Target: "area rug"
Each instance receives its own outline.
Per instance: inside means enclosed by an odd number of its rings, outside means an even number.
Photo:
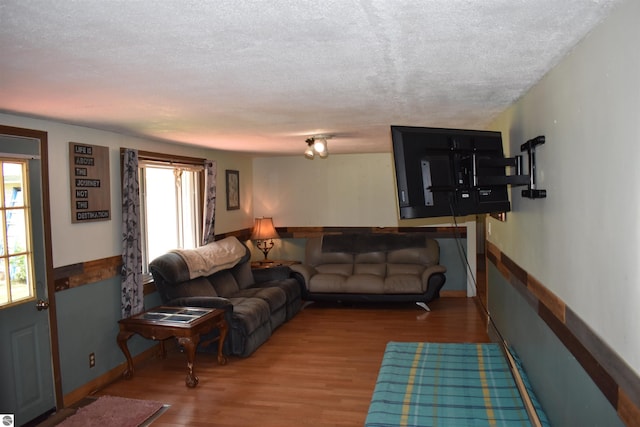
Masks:
[[[386,349],[366,420],[366,427],[404,426],[532,426],[530,419],[506,358],[499,344],[465,344],[409,343],[389,342]],[[549,425],[545,416],[541,425]],[[536,411],[542,412],[536,400]]]
[[[151,401],[110,396],[101,396],[96,401],[78,409],[75,414],[67,418],[58,425],[64,427],[136,427],[144,425],[148,425],[150,420],[166,406],[162,402]]]

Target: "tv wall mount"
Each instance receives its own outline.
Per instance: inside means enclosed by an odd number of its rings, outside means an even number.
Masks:
[[[523,197],[534,199],[546,198],[547,193],[546,190],[537,188],[536,177],[536,159],[535,152],[537,146],[545,143],[545,136],[541,135],[529,140],[520,146],[521,152],[526,151],[528,156],[528,165],[529,169],[528,174],[523,174],[523,156],[519,155],[512,157],[500,159],[474,159],[474,165],[478,165],[495,167],[502,166],[515,167],[515,174],[506,176],[479,176],[474,173],[474,187],[481,186],[503,185],[520,186],[528,186],[521,193]]]
[[[522,190],[522,196],[531,199],[546,198],[546,190],[537,188],[536,179],[536,157],[535,155],[536,147],[545,143],[545,136],[541,135],[529,140],[520,146],[521,152],[527,151],[528,155],[529,175],[529,181],[527,189]]]

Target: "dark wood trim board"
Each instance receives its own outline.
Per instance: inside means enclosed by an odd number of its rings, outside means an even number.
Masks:
[[[536,311],[538,316],[544,321],[568,350],[577,360],[614,408],[624,423],[629,426],[637,426],[640,419],[640,376],[617,354],[574,312],[562,300],[490,242],[487,242],[486,260],[491,262],[508,282],[521,294]]]

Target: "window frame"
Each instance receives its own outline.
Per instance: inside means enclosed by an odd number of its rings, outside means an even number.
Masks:
[[[196,245],[201,244],[203,231],[203,220],[205,189],[205,171],[204,166],[206,159],[193,157],[175,155],[138,150],[138,171],[140,182],[140,216],[142,263],[142,269],[143,279],[145,283],[153,280],[148,270],[149,260],[146,245],[147,238],[146,221],[146,205],[143,200],[144,190],[144,180],[140,177],[141,169],[144,164],[175,169],[181,166],[187,169],[196,170],[197,189],[196,200],[196,210],[194,216],[196,231]],[[121,148],[121,160],[124,153],[125,148]]]

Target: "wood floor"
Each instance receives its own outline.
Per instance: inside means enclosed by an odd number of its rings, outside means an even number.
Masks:
[[[231,357],[227,365],[219,367],[213,354],[197,354],[195,370],[201,381],[195,389],[185,387],[186,357],[176,350],[170,351],[166,359],[156,359],[137,366],[135,376],[130,380],[119,380],[94,395],[112,395],[161,401],[172,406],[153,423],[153,427],[184,426],[278,426],[363,426],[387,341],[488,342],[486,320],[472,298],[442,298],[430,304],[432,311],[428,313],[411,304],[352,306],[313,303],[282,327],[249,358]]]

